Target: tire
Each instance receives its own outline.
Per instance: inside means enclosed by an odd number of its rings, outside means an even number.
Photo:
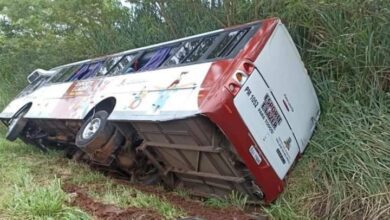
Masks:
[[[6,134],[6,139],[10,141],[15,141],[19,136],[22,132],[26,126],[28,119],[25,119],[24,116],[27,112],[27,109],[24,110],[18,113],[11,119],[11,123],[9,125],[8,130]]]
[[[96,161],[103,164],[109,164],[113,161],[109,162],[110,157],[115,150],[122,145],[123,145],[125,139],[117,129],[115,129],[114,133],[110,138],[107,143],[100,148],[94,151],[92,155],[91,153],[92,158]]]
[[[106,111],[102,110],[97,112],[84,123],[77,134],[76,137],[75,143],[77,147],[86,152],[92,154],[97,150],[104,146],[110,139],[113,134],[115,130],[113,124],[107,123],[107,119],[109,115]]]

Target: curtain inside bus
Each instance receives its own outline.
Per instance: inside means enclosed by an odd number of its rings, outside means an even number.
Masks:
[[[139,69],[139,71],[151,70],[156,69],[167,59],[171,50],[171,48],[164,48],[157,50],[155,53],[146,64]]]
[[[79,69],[79,70],[75,72],[72,76],[68,78],[67,82],[72,81],[86,79],[94,76],[97,71],[98,70],[99,70],[103,62],[104,61],[98,61],[100,62],[91,63],[82,65]]]

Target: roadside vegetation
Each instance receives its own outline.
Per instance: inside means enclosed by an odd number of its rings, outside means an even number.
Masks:
[[[286,24],[303,58],[320,100],[322,114],[316,131],[309,146],[287,180],[287,186],[282,196],[273,205],[262,207],[262,211],[275,219],[305,219],[318,218],[341,219],[390,219],[390,2],[386,0],[330,0],[322,1],[300,0],[285,1],[245,0],[202,1],[198,0],[170,1],[164,4],[157,0],[133,1],[131,9],[123,7],[114,0],[99,1],[95,0],[76,1],[24,0],[16,1],[0,0],[0,109],[4,106],[26,85],[25,76],[35,68],[48,68],[80,59],[93,57],[224,27],[274,16],[280,17]],[[71,196],[60,187],[65,172],[74,184],[87,186],[88,178],[105,184],[101,189],[90,194],[103,202],[111,202],[123,207],[128,206],[147,208],[157,207],[154,211],[169,218],[182,215],[182,211],[170,205],[168,201],[155,199],[152,195],[146,195],[132,188],[112,187],[106,178],[81,165],[62,159],[58,153],[43,154],[29,146],[0,140],[0,175],[5,178],[0,179],[0,218],[42,216],[49,216],[53,218],[67,218],[72,215],[87,219],[89,214],[70,204]],[[224,207],[229,201],[206,200],[207,205]],[[42,202],[39,197],[52,198],[50,203]],[[137,201],[126,199],[129,194],[136,195]],[[241,200],[234,199],[240,204]]]
[[[0,219],[23,219],[46,218],[59,219],[61,218],[74,219],[78,218],[83,219],[88,219],[88,214],[75,207],[70,207],[67,203],[70,199],[69,195],[64,192],[61,188],[61,180],[56,176],[62,174],[55,162],[59,160],[58,155],[50,154],[44,154],[36,149],[19,143],[10,143],[0,138],[0,174],[2,178],[0,180],[1,187],[0,196]]]
[[[162,218],[171,219],[177,218],[181,216],[186,216],[185,212],[175,207],[167,201],[156,196],[119,183],[113,179],[102,174],[100,172],[91,170],[87,165],[81,164],[65,159],[62,152],[52,152],[44,153],[34,147],[23,144],[19,142],[15,143],[10,143],[0,138],[0,183],[2,189],[0,192],[0,219],[93,219],[95,212],[89,213],[74,205],[73,201],[78,193],[83,193],[95,201],[110,205],[114,205],[120,208],[132,207],[137,208],[142,208],[142,212],[149,210]],[[78,189],[68,190],[73,187]]]

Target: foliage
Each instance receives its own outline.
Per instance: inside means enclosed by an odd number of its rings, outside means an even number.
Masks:
[[[0,219],[91,219],[88,215],[77,208],[69,206],[68,203],[70,196],[61,189],[62,182],[52,174],[46,172],[49,170],[42,164],[60,164],[58,160],[59,156],[54,154],[44,155],[31,147],[18,143],[11,144],[0,138],[0,177],[1,175],[0,184],[2,189],[0,193]],[[22,162],[19,160],[15,160],[15,157],[23,158]]]
[[[160,214],[166,219],[175,219],[181,216],[186,216],[184,211],[175,207],[167,201],[155,195],[151,194],[147,194],[140,191],[136,189],[121,185],[106,184],[103,190],[94,194],[94,197],[102,201],[107,204],[115,204],[121,207],[127,207],[148,208],[156,211]]]
[[[225,208],[231,206],[237,207],[239,209],[244,210],[248,200],[247,196],[235,191],[232,191],[229,195],[224,197],[225,198],[209,198],[205,200],[205,204],[212,207],[221,208]]]
[[[0,219],[93,219],[78,208],[70,206],[69,204],[74,195],[66,193],[62,189],[64,184],[74,185],[85,191],[90,197],[106,204],[111,204],[117,207],[125,208],[129,206],[139,208],[147,208],[154,210],[166,219],[174,219],[181,216],[186,216],[182,210],[175,207],[164,199],[152,194],[143,193],[127,184],[121,184],[98,172],[91,170],[89,166],[70,161],[64,158],[62,153],[50,151],[47,153],[42,153],[36,148],[19,143],[21,142],[10,143],[0,138],[0,177],[0,185],[2,189],[0,192]],[[19,158],[22,160],[14,160],[14,158]]]
[[[37,67],[47,68],[85,58],[97,56],[233,25],[274,16],[280,17],[286,24],[302,56],[320,99],[322,115],[316,132],[302,159],[297,165],[287,181],[288,185],[283,196],[272,205],[263,209],[275,219],[324,217],[329,218],[385,218],[390,216],[390,132],[390,2],[386,0],[284,0],[192,0],[174,1],[152,0],[129,0],[131,7],[127,8],[112,0],[75,0],[63,1],[41,0],[30,1],[26,0],[13,1],[0,0],[0,14],[6,16],[0,23],[0,107],[4,106],[20,88],[25,87],[25,75]]]

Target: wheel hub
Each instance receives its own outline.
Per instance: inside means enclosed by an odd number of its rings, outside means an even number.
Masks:
[[[99,118],[94,118],[87,124],[82,134],[82,138],[84,139],[88,139],[92,137],[92,136],[96,134],[96,133],[99,129],[101,124],[101,119]]]

